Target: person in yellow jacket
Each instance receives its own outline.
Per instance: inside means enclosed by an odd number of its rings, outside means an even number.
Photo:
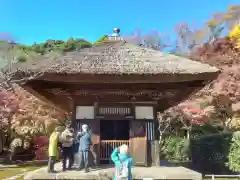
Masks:
[[[51,135],[49,141],[49,147],[48,151],[49,155],[48,166],[48,171],[49,173],[53,173],[54,171],[54,165],[56,161],[57,157],[58,159],[59,153],[58,149],[60,134],[60,129],[58,126]]]

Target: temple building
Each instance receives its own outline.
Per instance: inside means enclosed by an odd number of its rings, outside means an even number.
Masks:
[[[80,128],[83,123],[88,124],[93,132],[92,143],[92,152],[96,164],[109,163],[111,153],[114,148],[122,144],[128,144],[136,165],[150,166],[156,164],[156,150],[155,145],[158,141],[159,136],[158,129],[157,112],[161,112],[181,102],[213,80],[218,76],[219,72],[217,68],[181,57],[146,48],[128,43],[119,36],[119,30],[115,28],[115,34],[103,43],[98,44],[90,48],[86,48],[78,51],[64,53],[56,58],[45,58],[34,61],[18,62],[12,66],[13,79],[26,79],[26,82],[21,86],[34,95],[46,102],[53,104],[57,107],[72,113],[72,124],[76,130]]]

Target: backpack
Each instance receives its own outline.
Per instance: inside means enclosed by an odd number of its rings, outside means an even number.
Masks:
[[[116,180],[128,180],[129,176],[129,158],[127,159],[123,162],[120,161],[120,165],[117,167],[115,167],[115,174]]]

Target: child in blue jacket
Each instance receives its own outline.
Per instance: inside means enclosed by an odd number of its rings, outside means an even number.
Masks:
[[[133,159],[129,154],[128,146],[124,144],[125,145],[121,145],[119,148],[115,148],[111,155],[111,158],[114,163],[115,167],[115,175],[114,180],[126,179],[127,180],[132,180],[132,175],[131,170],[133,163]],[[123,176],[119,175],[120,174],[127,174],[127,177]]]

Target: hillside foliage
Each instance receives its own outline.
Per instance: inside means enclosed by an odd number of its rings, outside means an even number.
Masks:
[[[48,40],[42,43],[34,43],[33,45],[15,44],[9,44],[8,41],[1,41],[1,38],[0,41],[0,53],[2,52],[6,55],[8,54],[8,56],[12,54],[16,59],[18,61],[23,62],[27,60],[35,59],[41,58],[41,55],[47,55],[51,54],[51,55],[55,54],[60,54],[64,52],[79,50],[83,48],[85,48],[92,47],[92,43],[89,42],[83,39],[79,39],[69,38],[69,39],[65,41],[61,40]]]

